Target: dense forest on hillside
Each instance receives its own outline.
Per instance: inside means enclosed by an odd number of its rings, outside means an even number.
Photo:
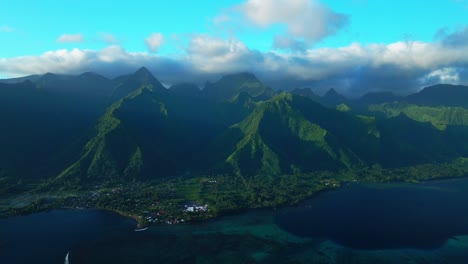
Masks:
[[[465,86],[438,85],[426,88],[418,93],[404,97],[386,93],[367,94],[356,100],[349,100],[332,89],[323,96],[316,96],[312,90],[304,88],[278,92],[266,86],[250,73],[228,75],[213,83],[208,82],[204,88],[182,82],[166,89],[145,67],[133,73],[110,80],[93,72],[75,76],[49,74],[21,78],[21,82],[0,81],[0,146],[0,194],[7,202],[19,195],[54,195],[54,202],[37,199],[27,209],[64,205],[71,198],[94,192],[108,194],[92,200],[89,206],[111,209],[137,215],[151,207],[155,199],[174,210],[186,200],[211,205],[213,214],[243,208],[270,207],[296,202],[321,190],[335,188],[347,182],[364,181],[416,181],[433,178],[466,176],[468,169],[468,109],[463,97],[468,90]],[[13,209],[4,202],[1,208],[11,213],[21,209]],[[133,202],[122,202],[124,198]]]

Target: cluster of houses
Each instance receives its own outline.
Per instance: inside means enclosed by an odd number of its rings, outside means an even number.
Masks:
[[[194,204],[188,205],[186,204],[183,211],[186,212],[207,212],[208,210],[208,205],[198,205]]]
[[[163,210],[159,210],[159,211],[151,213],[147,211],[144,212],[146,215],[145,219],[150,223],[158,223],[160,220],[157,219],[165,214],[165,211]]]
[[[167,213],[163,210],[159,210],[159,211],[151,213],[147,211],[143,212],[147,215],[146,216],[145,218],[148,223],[156,223],[171,224],[175,224],[184,223],[185,221],[184,219],[174,218],[175,217],[164,215]]]
[[[338,187],[338,184],[334,182],[332,182],[328,180],[323,180],[320,182],[324,183],[325,186]]]
[[[122,188],[120,187],[115,187],[112,189],[112,193],[118,193],[122,191]]]
[[[88,193],[84,195],[68,197],[64,203],[64,207],[69,207],[78,209],[85,208],[92,208],[96,207],[96,204],[101,194],[97,191],[93,191],[90,193]]]
[[[186,221],[182,218],[170,216],[165,210],[159,209],[153,212],[145,211],[143,216],[148,223],[170,224],[168,225],[183,223]],[[183,206],[182,212],[195,213],[200,212],[198,213],[208,212],[208,205],[199,205],[195,203],[190,203]],[[159,205],[159,200],[152,206]]]
[[[147,222],[152,223],[156,223],[158,221],[158,217],[157,219],[156,217],[151,215],[152,216],[146,216],[146,218]]]
[[[180,219],[169,219],[171,220],[166,220],[165,224],[171,225],[174,224],[184,223],[186,221],[183,219],[178,220]]]

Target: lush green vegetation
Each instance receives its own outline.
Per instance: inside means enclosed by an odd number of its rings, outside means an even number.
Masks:
[[[201,219],[246,208],[276,207],[295,203],[320,191],[336,188],[348,182],[418,181],[442,177],[460,177],[468,174],[468,110],[459,106],[433,106],[391,102],[371,106],[359,115],[355,114],[355,106],[332,89],[321,99],[306,89],[297,89],[296,94],[285,92],[277,94],[257,80],[253,75],[244,73],[226,76],[217,82],[208,84],[202,92],[195,85],[181,84],[167,90],[143,67],[134,74],[110,80],[90,73],[77,77],[46,75],[35,83],[0,86],[0,93],[5,96],[3,108],[13,111],[11,117],[3,112],[8,124],[14,124],[21,115],[19,98],[30,93],[40,96],[35,99],[29,98],[31,118],[21,125],[8,128],[0,139],[6,148],[0,152],[0,195],[6,199],[0,208],[8,208],[3,214],[27,212],[58,206],[102,208],[117,211],[135,218],[143,223],[149,219],[169,223]],[[89,105],[90,112],[75,110],[85,108],[72,103],[77,108],[67,112],[62,104],[44,107],[45,113],[32,115],[38,106],[63,98],[63,103],[68,106],[69,99],[78,96],[82,91],[64,95],[60,87],[68,82],[89,83],[104,86],[103,90],[93,91],[98,99]],[[23,194],[33,194],[24,207],[12,207],[10,201]],[[209,211],[190,212],[183,209],[189,203],[208,205]],[[398,98],[390,94],[370,95],[365,101],[378,101]],[[55,111],[59,111],[56,122],[47,115]],[[8,89],[12,86],[22,89],[18,94]],[[28,149],[27,145],[35,142],[40,146]],[[32,169],[25,169],[19,164],[26,164]],[[95,122],[95,129],[90,129],[91,122]],[[14,154],[12,159],[8,155],[9,151]]]
[[[191,221],[204,219],[231,212],[252,208],[274,208],[286,205],[295,204],[306,198],[313,196],[318,192],[337,188],[344,184],[359,182],[393,182],[398,181],[416,183],[420,181],[452,177],[461,177],[468,176],[468,158],[460,158],[450,162],[442,163],[432,163],[394,169],[385,169],[378,165],[338,171],[324,171],[308,173],[299,173],[275,176],[267,175],[257,175],[250,177],[245,177],[237,175],[216,175],[209,177],[182,177],[162,179],[156,181],[121,184],[105,187],[101,185],[95,186],[83,186],[63,192],[57,191],[35,200],[31,200],[29,206],[18,208],[12,208],[2,211],[3,215],[26,213],[55,207],[98,208],[115,211],[134,218],[142,224],[148,224],[145,215],[156,215],[157,223],[170,223]],[[186,212],[184,205],[194,203],[208,206],[208,212]]]
[[[347,112],[351,111],[351,108],[347,105],[343,103],[341,104],[340,104],[336,106],[336,110],[340,111],[341,112]]]
[[[403,113],[411,119],[421,122],[430,122],[435,127],[442,130],[446,129],[447,125],[451,125],[468,126],[468,109],[460,107],[453,107],[441,106],[435,107],[415,105],[399,102],[394,102],[392,103],[386,103],[379,105],[373,105],[369,106],[369,110],[375,112],[382,112],[387,118],[396,117]]]

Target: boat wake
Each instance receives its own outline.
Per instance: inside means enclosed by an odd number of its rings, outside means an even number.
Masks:
[[[65,257],[64,264],[69,264],[69,255],[70,251],[68,251]]]

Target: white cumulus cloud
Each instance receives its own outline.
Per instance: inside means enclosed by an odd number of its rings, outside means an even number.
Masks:
[[[443,68],[435,70],[429,73],[421,79],[422,84],[423,83],[432,83],[436,84],[439,83],[454,84],[458,84],[460,81],[460,76],[459,69],[451,67],[446,67],[448,68]]]
[[[149,50],[153,52],[157,52],[159,48],[160,48],[164,41],[164,37],[163,34],[159,33],[153,33],[145,39],[145,42]]]
[[[206,72],[217,73],[223,73],[237,71],[243,71],[251,69],[258,62],[255,58],[256,53],[248,48],[245,44],[238,40],[233,38],[226,40],[205,35],[193,35],[187,49],[187,54],[186,61],[199,70]]]
[[[369,91],[391,91],[402,94],[416,91],[425,86],[441,83],[468,84],[468,45],[451,45],[441,40],[437,42],[403,41],[387,44],[374,44],[364,45],[357,43],[338,48],[309,49],[299,53],[261,52],[250,48],[236,38],[223,39],[207,35],[192,35],[184,48],[184,52],[174,57],[169,57],[147,52],[129,52],[116,45],[99,50],[87,50],[79,49],[50,51],[38,56],[28,56],[8,58],[0,58],[0,75],[11,77],[32,74],[39,74],[48,72],[78,74],[87,71],[93,71],[112,77],[131,72],[145,65],[163,82],[169,84],[180,82],[193,82],[201,84],[208,80],[214,80],[224,74],[245,71],[252,72],[268,85],[285,90],[300,87],[310,87],[319,93],[332,87],[349,96],[358,96]]]
[[[255,25],[265,28],[275,24],[282,24],[286,25],[288,34],[294,37],[304,39],[312,42],[316,42],[328,36],[333,35],[342,28],[347,25],[349,21],[349,17],[344,14],[336,13],[318,0],[248,0],[238,8],[244,16]]]
[[[57,42],[62,43],[80,43],[85,41],[83,34],[62,34],[57,40]]]
[[[113,34],[107,33],[99,33],[99,40],[100,40],[110,45],[112,45],[116,44],[120,42]]]

